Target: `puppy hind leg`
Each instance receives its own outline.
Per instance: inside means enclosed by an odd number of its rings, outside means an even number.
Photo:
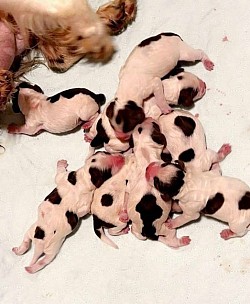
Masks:
[[[229,240],[227,239],[235,237],[240,237],[244,236],[247,232],[248,231],[247,224],[243,222],[244,223],[229,223],[229,229],[225,229],[220,232],[220,236],[225,240]]]
[[[31,266],[35,264],[42,255],[44,252],[44,242],[41,240],[35,240],[34,244],[35,244],[34,252],[33,257],[31,261],[29,266]]]
[[[158,241],[159,241],[170,247],[174,248],[178,248],[182,246],[186,246],[186,245],[190,244],[191,240],[189,237],[190,236],[184,236],[180,238],[177,238],[176,235],[176,230],[174,229],[168,229],[166,226],[166,234],[163,236],[159,236]]]
[[[21,255],[28,251],[28,250],[30,247],[31,243],[31,239],[29,235],[29,230],[25,235],[23,241],[19,247],[13,247],[12,250],[16,255]]]
[[[45,254],[45,256],[43,258],[32,265],[25,267],[25,269],[28,273],[32,273],[31,274],[36,272],[42,269],[47,265],[54,259],[56,255],[54,254],[50,254],[52,255]]]
[[[183,41],[182,40],[180,47],[180,61],[201,61],[206,69],[210,71],[213,70],[214,66],[214,63],[212,62],[204,51],[200,49],[195,49],[190,46]]]

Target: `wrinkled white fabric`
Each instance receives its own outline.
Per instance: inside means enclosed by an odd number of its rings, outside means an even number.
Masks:
[[[246,303],[249,299],[250,293],[248,284],[250,271],[250,256],[249,251],[250,235],[225,241],[219,237],[219,232],[227,226],[212,219],[202,217],[200,221],[183,227],[177,231],[177,235],[189,235],[192,240],[190,245],[174,250],[158,242],[148,241],[140,241],[130,234],[112,238],[119,247],[118,251],[101,242],[94,233],[91,216],[83,220],[77,232],[67,239],[56,259],[48,267],[33,275],[26,273],[23,267],[30,262],[32,251],[19,258],[11,252],[11,248],[20,244],[24,234],[36,216],[38,204],[55,187],[54,180],[57,160],[64,159],[68,161],[70,171],[81,167],[88,152],[88,144],[84,142],[82,129],[62,136],[44,133],[34,137],[22,135],[7,135],[6,130],[7,123],[19,121],[19,116],[8,110],[1,118],[2,133],[0,143],[6,147],[6,152],[0,155],[0,207],[0,302],[4,304],[59,304],[77,303],[92,304],[144,304],[155,303],[188,304],[209,303],[231,304]],[[173,32],[178,34],[191,46],[203,49],[215,64],[214,72],[205,71],[201,63],[186,67],[186,70],[192,72],[206,82],[208,90],[206,94],[191,111],[198,114],[206,133],[207,143],[211,149],[218,150],[222,142],[229,142],[232,146],[232,152],[221,164],[223,174],[239,178],[250,185],[250,131],[249,108],[250,18],[249,1],[215,0],[174,0],[138,0],[138,12],[136,20],[123,34],[114,38],[118,50],[110,63],[103,65],[80,62],[64,74],[56,74],[42,66],[29,74],[28,79],[39,85],[48,97],[67,88],[85,87],[96,93],[105,93],[108,102],[113,98],[117,87],[119,70],[134,46],[144,39],[162,32]],[[96,7],[106,1],[91,0],[92,5]]]

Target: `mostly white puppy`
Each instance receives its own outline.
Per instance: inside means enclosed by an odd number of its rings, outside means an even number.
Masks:
[[[19,86],[12,100],[14,112],[21,112],[25,117],[25,124],[20,126],[11,123],[8,127],[8,132],[13,134],[18,133],[33,135],[42,130],[45,130],[52,133],[60,133],[70,131],[82,123],[84,128],[89,128],[97,117],[101,107],[105,102],[106,97],[102,94],[96,94],[84,88],[74,88],[63,91],[51,97],[47,97],[43,92],[39,86],[30,84],[26,82],[22,82]]]
[[[107,115],[110,120],[112,126],[115,130],[118,138],[126,139],[133,130],[137,124],[143,122],[145,115],[143,108],[143,102],[153,94],[155,98],[156,103],[163,113],[169,113],[171,109],[164,95],[163,87],[161,79],[164,76],[177,66],[178,61],[201,61],[207,70],[213,70],[214,64],[202,50],[192,48],[183,41],[177,34],[171,33],[162,33],[144,40],[132,51],[119,73],[119,83],[117,91],[115,95],[115,100],[111,102],[107,110]]]
[[[132,153],[125,158],[125,164],[118,173],[103,183],[102,186],[95,190],[92,204],[91,205],[91,212],[93,215],[93,220],[94,230],[97,236],[103,241],[114,248],[118,248],[118,246],[109,238],[105,235],[104,229],[107,228],[110,235],[120,235],[128,233],[129,229],[128,224],[129,218],[126,210],[128,197],[126,191],[128,181],[127,179],[132,169],[135,164],[135,158]]]
[[[150,183],[159,190],[162,195],[171,197],[178,200],[183,213],[173,219],[169,219],[166,225],[169,228],[176,228],[181,226],[200,217],[200,213],[217,219],[224,222],[228,223],[229,229],[222,230],[220,234],[222,238],[226,240],[233,237],[240,237],[246,234],[250,227],[250,187],[244,182],[239,179],[220,175],[219,166],[213,170],[204,172],[185,172],[184,168],[175,163],[155,163],[150,165],[147,169],[147,178]]]
[[[162,133],[165,135],[167,143],[167,147],[161,157],[164,161],[179,160],[185,163],[186,171],[205,171],[209,170],[213,164],[220,162],[231,152],[231,146],[228,144],[223,144],[217,153],[212,150],[207,148],[205,135],[203,127],[199,119],[188,111],[180,110],[175,110],[166,115],[161,115],[158,120],[159,125]]]
[[[162,79],[162,83],[165,97],[168,104],[171,106],[192,107],[196,101],[203,97],[206,92],[206,84],[194,74],[187,72],[182,69],[178,68],[173,70],[170,75],[168,75]],[[151,96],[149,99],[145,100],[143,107],[146,117],[151,117],[157,120],[163,112],[156,103],[155,97]]]
[[[142,124],[137,125],[132,135],[134,144],[135,165],[131,169],[130,174],[128,177],[128,183],[126,191],[128,192],[127,205],[128,218],[132,223],[131,232],[139,239],[144,240],[148,238],[152,240],[157,240],[171,247],[178,247],[188,245],[190,241],[188,237],[177,238],[175,230],[168,229],[165,224],[171,210],[172,202],[171,198],[165,199],[165,197],[161,196],[157,190],[148,183],[145,176],[145,171],[147,166],[150,162],[159,160],[163,149],[166,144],[166,140],[159,127],[153,119],[147,118]]]
[[[92,200],[94,190],[102,185],[102,183],[120,170],[124,164],[124,159],[122,155],[117,154],[114,156],[104,152],[98,152],[90,158],[87,159],[83,167],[76,171],[67,172],[67,161],[63,160],[58,161],[57,166],[57,172],[55,180],[57,186],[44,200],[38,207],[38,219],[25,234],[24,239],[20,246],[12,249],[15,254],[20,255],[24,254],[30,247],[32,240],[34,243],[34,254],[31,262],[29,266],[25,268],[27,272],[32,273],[39,271],[51,262],[57,255],[64,241],[66,236],[70,234],[76,227],[80,218],[90,212],[90,207]]]

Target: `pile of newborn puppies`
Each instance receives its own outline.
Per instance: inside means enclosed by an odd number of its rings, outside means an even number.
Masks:
[[[171,33],[162,33],[142,41],[131,53],[120,72],[118,89],[113,100],[106,104],[101,113],[99,108],[106,102],[103,94],[95,94],[86,89],[77,88],[64,91],[51,97],[46,97],[38,86],[25,83],[20,84],[12,102],[14,111],[21,111],[25,117],[25,124],[21,126],[10,125],[8,129],[10,133],[35,134],[41,130],[57,133],[69,131],[81,124],[85,130],[85,140],[90,143],[89,153],[83,167],[76,171],[67,172],[67,161],[61,160],[57,162],[56,187],[39,206],[37,220],[27,232],[21,245],[12,249],[19,256],[29,249],[32,240],[34,244],[34,256],[29,266],[25,268],[31,274],[43,268],[55,258],[66,236],[74,230],[80,218],[89,213],[93,215],[94,231],[99,238],[115,248],[119,247],[104,233],[107,228],[110,235],[119,235],[131,232],[140,240],[150,239],[159,241],[171,247],[176,248],[190,244],[189,236],[176,237],[176,228],[198,218],[200,213],[211,216],[228,223],[230,229],[226,229],[221,232],[222,239],[243,235],[247,232],[250,221],[250,188],[240,180],[222,176],[219,164],[231,151],[230,144],[223,144],[218,152],[207,149],[204,131],[198,118],[187,111],[178,109],[174,110],[170,106],[179,106],[190,107],[205,94],[206,86],[204,82],[194,75],[176,67],[180,61],[201,61],[207,70],[212,70],[214,65],[204,52],[190,47],[178,35]],[[171,218],[171,212],[182,213],[176,217]],[[105,151],[95,151],[104,147]]]

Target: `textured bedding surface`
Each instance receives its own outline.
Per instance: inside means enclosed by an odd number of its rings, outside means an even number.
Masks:
[[[10,122],[19,121],[20,117],[9,110],[1,118],[2,133],[0,139],[6,150],[0,157],[1,184],[0,189],[0,304],[56,303],[112,304],[183,303],[247,303],[250,295],[249,283],[250,267],[250,233],[243,237],[223,241],[218,233],[227,226],[223,223],[205,217],[176,231],[178,236],[189,235],[192,240],[190,245],[176,250],[170,248],[158,242],[148,241],[140,241],[131,234],[113,238],[119,247],[117,251],[100,241],[94,234],[91,216],[82,220],[79,229],[65,241],[56,259],[47,267],[34,275],[26,273],[23,267],[28,265],[33,254],[32,250],[20,257],[13,255],[11,248],[20,244],[24,234],[36,218],[38,205],[55,186],[54,180],[57,159],[68,159],[69,170],[74,170],[82,166],[88,151],[88,144],[84,142],[82,129],[63,135],[56,135],[45,133],[31,137],[24,135],[7,135],[5,126]],[[194,47],[203,49],[215,63],[215,70],[210,72],[204,69],[201,63],[187,66],[186,70],[194,73],[207,83],[207,94],[192,108],[191,113],[198,113],[205,130],[208,147],[218,150],[223,143],[231,143],[232,152],[221,165],[224,175],[238,177],[250,185],[250,131],[249,108],[250,92],[249,88],[250,42],[250,5],[248,0],[233,1],[229,0],[178,0],[174,1],[162,0],[138,0],[138,12],[136,20],[124,33],[114,38],[117,51],[111,62],[105,65],[80,62],[64,74],[56,74],[42,66],[30,73],[28,79],[42,88],[48,96],[66,89],[76,87],[85,87],[97,93],[104,93],[108,101],[112,99],[117,87],[119,70],[132,49],[143,39],[161,32],[173,32],[179,34],[186,42]],[[91,0],[92,5],[96,7],[106,1]]]

